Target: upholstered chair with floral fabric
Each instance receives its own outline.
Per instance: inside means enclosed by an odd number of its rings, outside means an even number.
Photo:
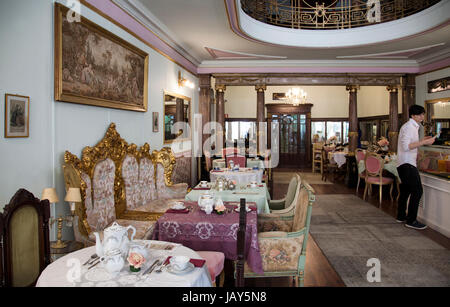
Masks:
[[[271,209],[271,214],[275,214],[287,216],[292,216],[294,213],[296,201],[295,200],[297,196],[301,182],[301,178],[298,174],[294,174],[290,181],[286,195],[283,199],[277,200],[270,200],[269,205],[270,211]]]
[[[263,231],[258,233],[258,239],[263,266],[264,274],[257,274],[251,271],[246,262],[244,270],[246,278],[266,277],[289,276],[293,276],[296,286],[303,286],[304,282],[307,240],[309,233],[312,205],[315,200],[315,193],[308,183],[304,181],[300,184],[298,196],[296,199],[295,213],[292,217],[280,216],[266,216],[261,218],[258,214],[258,231]]]

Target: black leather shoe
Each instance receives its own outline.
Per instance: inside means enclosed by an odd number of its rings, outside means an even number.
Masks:
[[[409,228],[417,229],[418,230],[422,230],[427,228],[427,225],[421,223],[416,220],[412,223],[406,223],[405,226]]]

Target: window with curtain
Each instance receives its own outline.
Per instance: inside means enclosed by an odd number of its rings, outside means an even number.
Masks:
[[[326,122],[324,121],[318,121],[314,122],[315,121],[311,122],[311,134],[312,132],[311,138],[313,141],[314,142],[322,142],[326,140]]]
[[[225,130],[226,140],[231,142],[248,139],[249,140],[256,139],[256,121],[227,121],[225,126]]]
[[[337,138],[338,142],[342,142],[342,126],[341,121],[327,121],[327,136],[326,134],[327,139],[329,139],[334,136]]]

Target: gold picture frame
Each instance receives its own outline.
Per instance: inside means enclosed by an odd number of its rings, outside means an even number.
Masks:
[[[5,138],[22,138],[29,137],[29,119],[30,101],[30,97],[12,94],[5,94]]]
[[[66,102],[142,112],[146,112],[148,104],[148,71],[149,55],[126,41],[89,20],[80,16],[79,21],[66,18],[71,13],[68,8],[56,2],[55,7],[55,77],[54,84],[56,101]]]

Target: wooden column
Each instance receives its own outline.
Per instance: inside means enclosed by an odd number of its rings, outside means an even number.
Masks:
[[[257,115],[256,119],[257,129],[257,134],[256,134],[258,150],[259,151],[260,146],[259,142],[260,134],[260,123],[266,122],[265,113],[265,95],[266,85],[257,85],[256,84],[255,89],[257,92]],[[266,134],[264,131],[264,135]]]
[[[401,118],[402,124],[406,123],[409,119],[409,108],[410,106],[415,104],[415,79],[416,75],[412,74],[407,74],[401,78],[402,86],[402,116]]]
[[[347,85],[345,90],[349,91],[349,132],[348,136],[349,142],[349,153],[354,153],[357,147],[358,143],[358,128],[357,105],[357,90],[360,88],[359,85]]]
[[[389,140],[389,144],[390,142],[389,148],[391,152],[397,152],[398,130],[398,87],[394,85],[386,86],[389,93],[389,135],[388,133]]]
[[[222,133],[221,134],[218,130],[216,133],[217,137],[217,141],[218,143],[221,137],[222,139],[222,144],[225,144],[225,108],[224,93],[226,89],[226,85],[217,85],[215,86],[216,90],[216,122],[221,125],[222,129]]]
[[[211,75],[207,74],[200,74],[199,77],[200,92],[199,95],[199,112],[202,116],[202,127],[201,125],[202,133],[202,142],[201,147],[210,136],[210,131],[203,134],[203,129],[207,123],[211,122],[211,90],[212,92],[211,85]]]

